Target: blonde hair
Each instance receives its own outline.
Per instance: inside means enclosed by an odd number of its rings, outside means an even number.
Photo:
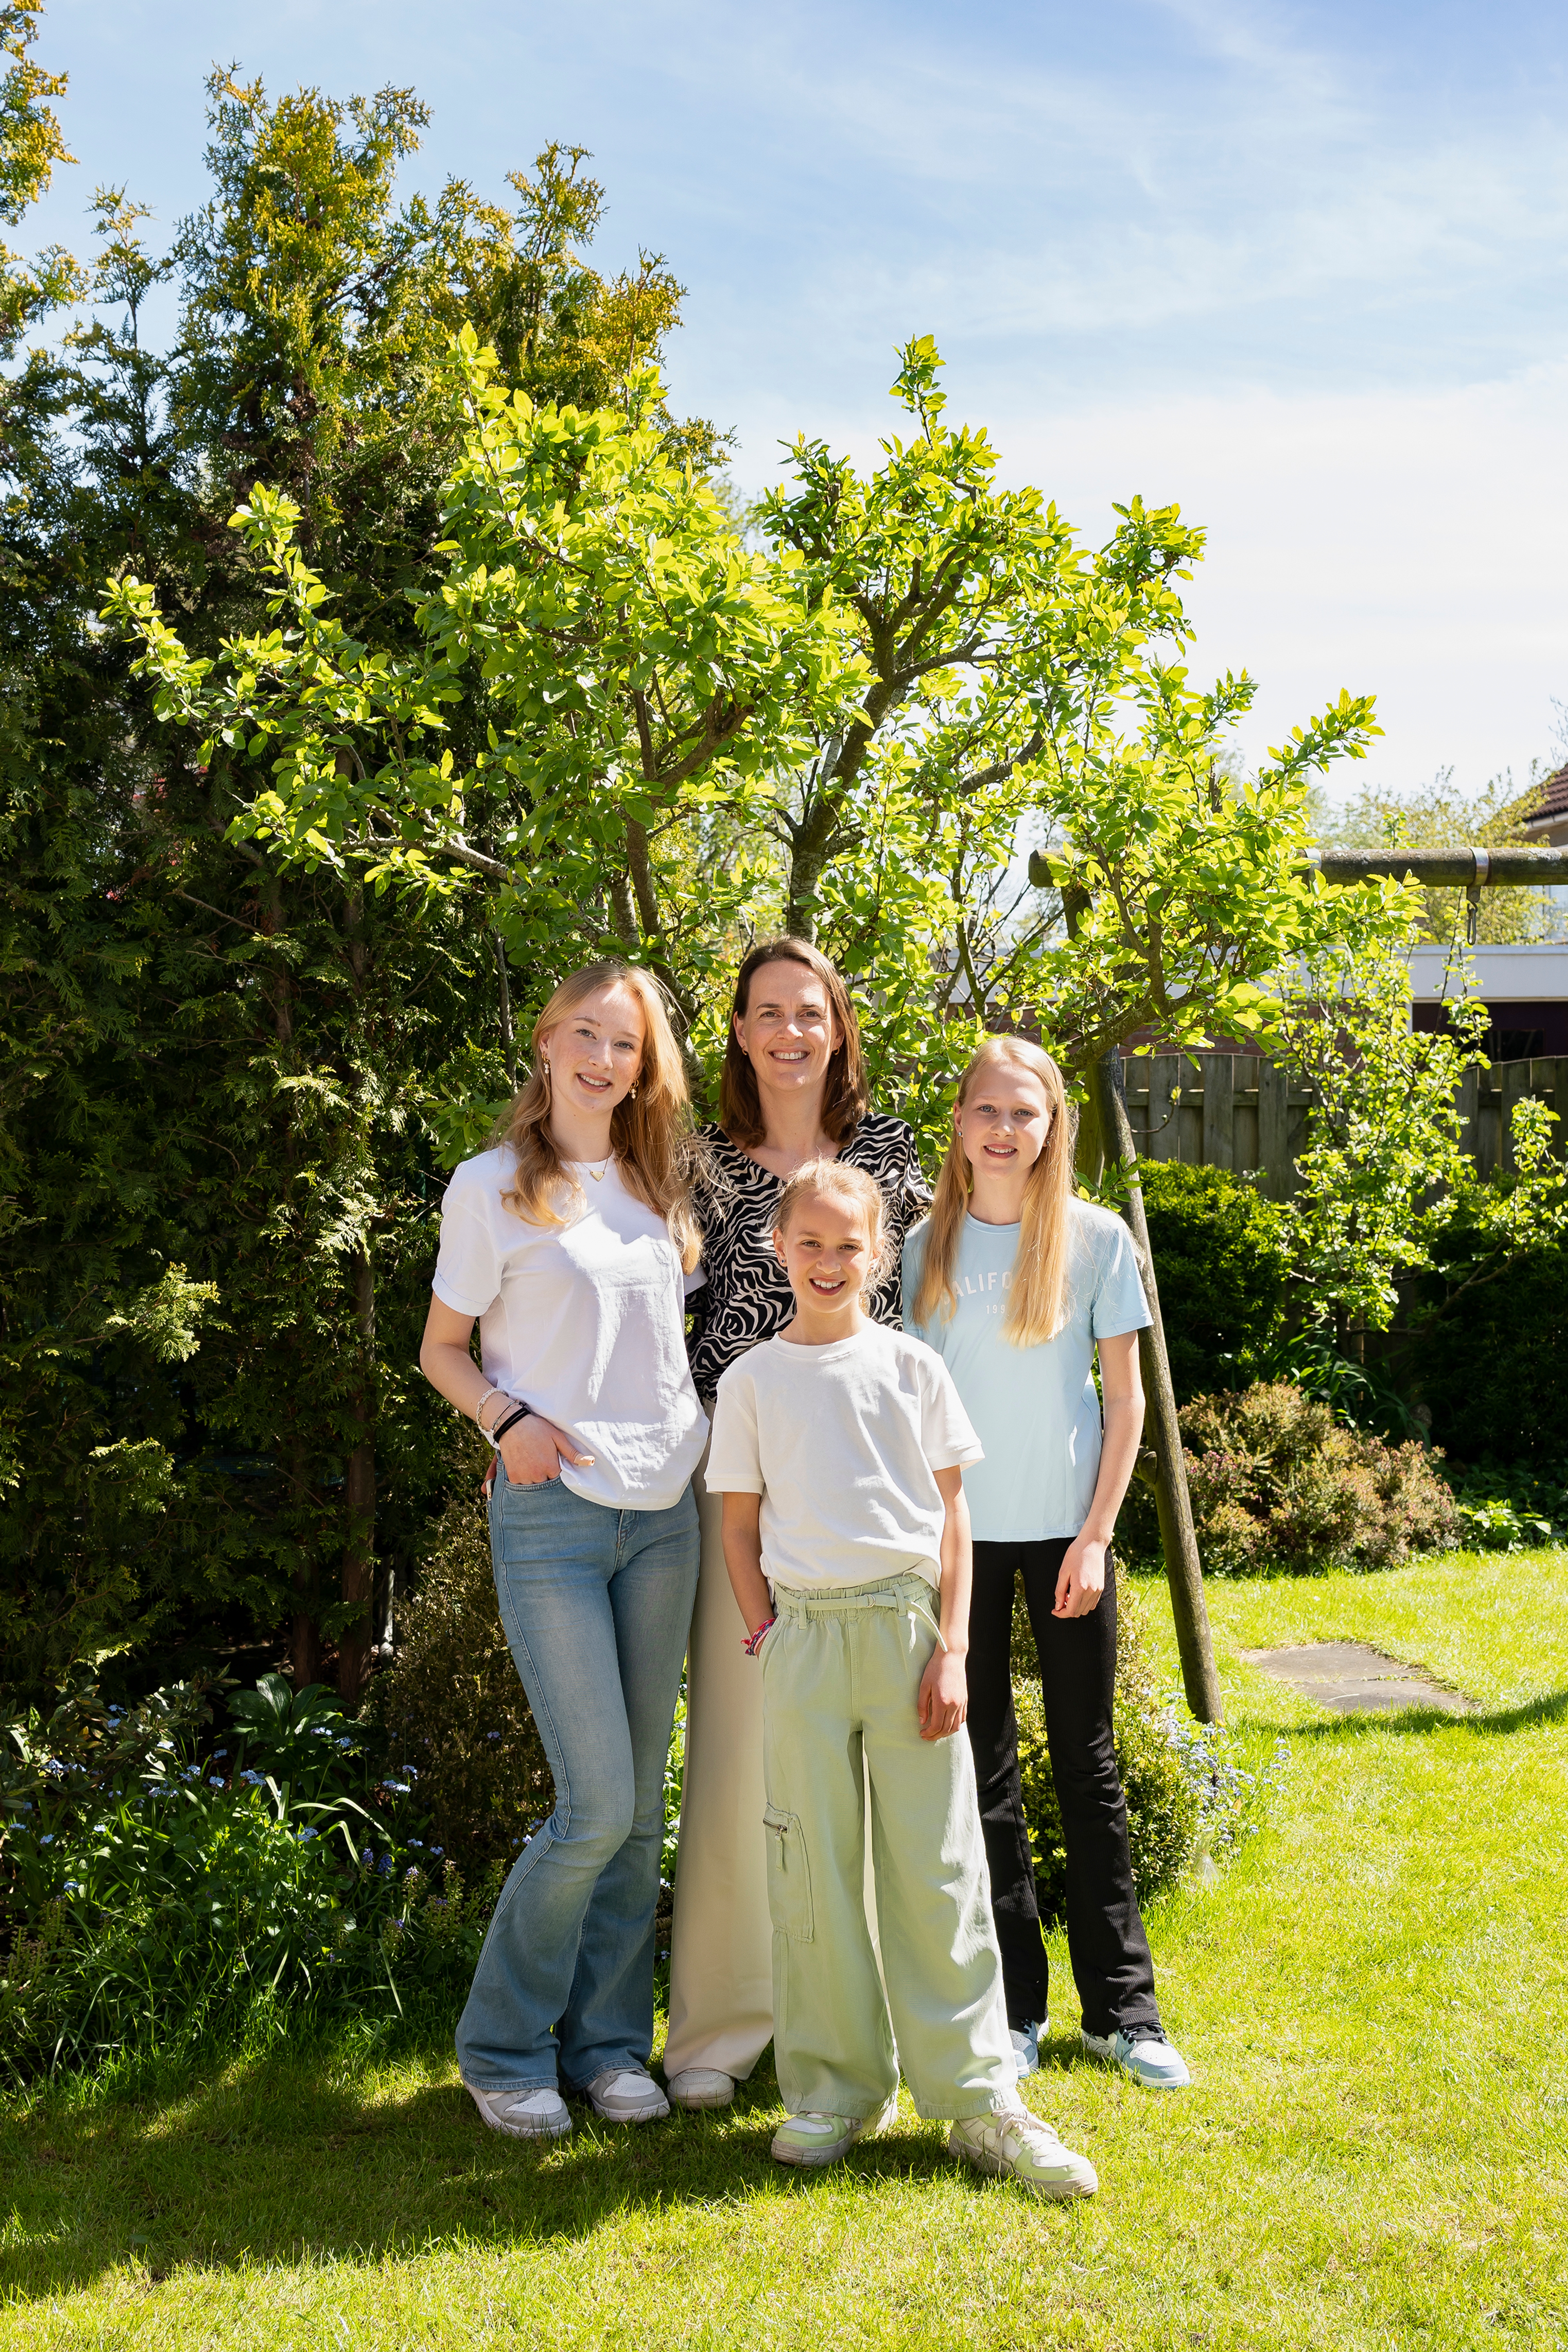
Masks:
[[[996,1036],[984,1042],[960,1079],[953,1112],[962,1108],[980,1075],[1005,1062],[1030,1072],[1043,1085],[1050,1112],[1050,1125],[1043,1148],[1029,1172],[1024,1192],[1018,1244],[1002,1336],[1015,1347],[1033,1347],[1053,1337],[1063,1322],[1070,1234],[1069,1207],[1073,1195],[1075,1128],[1060,1069],[1042,1049],[1022,1037]],[[936,1187],[931,1215],[924,1227],[926,1244],[913,1314],[915,1322],[927,1325],[957,1312],[953,1269],[973,1185],[971,1166],[955,1127]]]
[[[784,1234],[797,1206],[807,1199],[836,1197],[856,1202],[866,1213],[870,1262],[861,1295],[868,1294],[881,1276],[885,1240],[885,1206],[881,1190],[868,1171],[833,1158],[818,1158],[805,1162],[783,1185],[773,1221],[774,1234]]]
[[[496,1139],[510,1148],[516,1167],[511,1182],[501,1195],[504,1205],[529,1223],[564,1225],[574,1220],[562,1205],[564,1193],[582,1201],[581,1187],[565,1169],[550,1128],[551,1082],[541,1040],[588,997],[605,986],[623,985],[636,997],[643,1013],[646,1034],[635,1092],[616,1103],[611,1118],[611,1143],[626,1189],[665,1220],[689,1273],[700,1255],[700,1237],[690,1205],[689,1102],[683,1066],[660,993],[647,971],[616,959],[604,959],[574,972],[556,988],[532,1029],[531,1074],[502,1121]]]

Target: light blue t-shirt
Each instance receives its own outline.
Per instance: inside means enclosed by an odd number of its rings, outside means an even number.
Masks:
[[[964,1486],[976,1540],[1027,1541],[1078,1535],[1089,1515],[1098,1477],[1102,1434],[1100,1403],[1091,1373],[1094,1343],[1151,1324],[1131,1234],[1120,1216],[1076,1199],[1068,1206],[1073,1223],[1064,1297],[1066,1322],[1055,1337],[1032,1348],[1018,1349],[1002,1336],[1019,1230],[965,1218],[953,1272],[958,1307],[951,1319],[920,1323],[912,1316],[930,1225],[922,1223],[906,1240],[901,1265],[905,1328],[942,1355],[984,1450],[984,1460],[965,1471]]]

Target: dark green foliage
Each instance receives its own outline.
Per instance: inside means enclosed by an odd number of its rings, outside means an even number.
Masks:
[[[1568,1418],[1568,1245],[1559,1243],[1525,1250],[1505,1271],[1455,1296],[1427,1297],[1432,1318],[1418,1325],[1406,1359],[1410,1386],[1432,1411],[1432,1434],[1448,1452],[1467,1462],[1484,1460],[1527,1465],[1545,1473],[1563,1461]],[[1458,1234],[1447,1254],[1447,1293],[1457,1292],[1468,1265],[1465,1235]]]
[[[1302,1572],[1334,1567],[1373,1570],[1398,1565],[1414,1552],[1453,1543],[1459,1527],[1451,1492],[1437,1472],[1440,1459],[1412,1441],[1396,1446],[1337,1422],[1331,1409],[1286,1382],[1260,1382],[1248,1390],[1192,1400],[1180,1412],[1195,1526],[1203,1565],[1208,1573]],[[1134,1557],[1153,1557],[1158,1546],[1152,1497],[1136,1483],[1124,1506],[1119,1530]]]
[[[420,1801],[436,1838],[470,1876],[495,1863],[509,1866],[531,1828],[553,1808],[552,1777],[498,1615],[486,1505],[469,1489],[454,1498],[435,1530],[416,1597],[400,1612],[398,1653],[373,1685],[372,1713],[395,1759],[416,1768]]]
[[[1135,1883],[1142,1903],[1173,1885],[1202,1858],[1218,1859],[1249,1832],[1275,1779],[1244,1771],[1224,1730],[1194,1723],[1177,1699],[1161,1691],[1148,1654],[1139,1604],[1128,1576],[1117,1569],[1118,1651],[1113,1723],[1117,1760],[1126,1801]],[[1023,1791],[1042,1917],[1049,1923],[1065,1916],[1067,1865],[1060,1815],[1050,1765],[1037,1652],[1020,1589],[1015,1606],[1013,1654],[1014,1689]]]
[[[1463,1469],[1451,1466],[1444,1472],[1456,1496],[1461,1528],[1461,1541],[1468,1548],[1510,1551],[1568,1543],[1568,1460],[1542,1475],[1523,1465],[1483,1465]]]
[[[46,1723],[34,1717],[6,1722],[0,1771],[0,2053],[12,2077],[92,2065],[127,2049],[207,2041],[231,2046],[278,2021],[400,2014],[411,1997],[452,2007],[470,1972],[498,1882],[494,1874],[475,1897],[426,1835],[411,1777],[378,1774],[372,1754],[331,1693],[316,1686],[296,1693],[273,1675],[233,1700],[234,1728],[215,1738],[209,1697],[195,1685],[155,1694],[130,1713],[106,1707],[89,1677],[80,1677]]]
[[[1180,1402],[1219,1387],[1236,1387],[1247,1378],[1284,1319],[1288,1275],[1279,1242],[1279,1212],[1243,1179],[1218,1168],[1145,1161],[1139,1166],[1175,1392]]]
[[[576,250],[604,206],[578,151],[546,150],[510,210],[483,205],[459,184],[399,207],[393,184],[425,118],[410,92],[341,104],[309,89],[278,100],[219,73],[210,86],[212,195],[165,257],[144,247],[145,213],[118,191],[100,196],[90,290],[100,316],[7,381],[0,440],[0,1697],[38,1705],[76,1660],[110,1654],[122,1694],[238,1662],[251,1675],[287,1650],[301,1684],[333,1667],[350,1704],[452,1482],[452,1417],[415,1370],[447,1164],[509,1089],[511,1053],[486,901],[379,893],[332,869],[289,871],[228,831],[237,805],[262,782],[242,741],[207,766],[193,739],[157,721],[129,649],[98,625],[106,579],[127,566],[153,585],[202,656],[262,615],[260,588],[229,515],[259,478],[288,488],[303,505],[313,558],[361,636],[394,647],[413,629],[408,593],[427,575],[451,432],[431,387],[454,329],[500,325],[535,391],[563,385],[605,398],[675,321],[679,289],[655,259],[632,278],[602,278]],[[58,153],[44,78],[12,75],[0,117],[0,200],[16,217]],[[0,261],[0,332],[47,308],[35,279]],[[163,280],[178,284],[183,321],[172,350],[146,342],[146,298]],[[483,739],[468,701],[450,713],[457,743]],[[26,8],[0,27],[17,59],[32,33]]]

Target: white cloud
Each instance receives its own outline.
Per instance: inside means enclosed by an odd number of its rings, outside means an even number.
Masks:
[[[1374,779],[1408,786],[1451,764],[1466,788],[1510,765],[1522,783],[1531,760],[1551,748],[1553,696],[1568,696],[1568,472],[1561,460],[1568,362],[1455,391],[1291,395],[1262,391],[989,413],[954,394],[950,413],[985,422],[1002,452],[1005,480],[1036,482],[1090,541],[1110,533],[1112,504],[1138,492],[1151,504],[1174,503],[1208,530],[1208,554],[1186,595],[1200,634],[1191,664],[1196,679],[1247,667],[1260,689],[1240,740],[1252,761],[1344,688],[1376,694],[1384,734],[1365,762],[1336,768],[1331,782],[1341,791]],[[877,436],[895,424],[893,404],[868,401],[864,412],[816,421],[834,446],[873,463]],[[760,416],[744,433],[747,451],[765,452],[770,428]],[[771,468],[742,466],[748,480]]]

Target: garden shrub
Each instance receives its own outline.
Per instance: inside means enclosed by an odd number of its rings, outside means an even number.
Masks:
[[[1262,1802],[1276,1783],[1272,1772],[1260,1778],[1242,1769],[1232,1738],[1221,1729],[1194,1724],[1178,1700],[1162,1692],[1147,1651],[1139,1605],[1125,1573],[1117,1569],[1118,1654],[1113,1718],[1115,1748],[1128,1810],[1129,1836],[1135,1883],[1141,1902],[1173,1885],[1205,1854],[1218,1860],[1255,1827]],[[1021,1592],[1015,1609],[1013,1662],[1021,1780],[1042,1918],[1049,1924],[1066,1914],[1066,1857],[1060,1815],[1050,1765],[1037,1653]]]
[[[1219,1168],[1143,1161],[1139,1169],[1175,1393],[1180,1402],[1217,1388],[1237,1388],[1261,1360],[1285,1315],[1287,1276],[1280,1243],[1281,1213],[1244,1179]]]
[[[1398,1565],[1413,1552],[1453,1543],[1460,1524],[1451,1491],[1439,1474],[1440,1456],[1412,1442],[1395,1445],[1338,1423],[1331,1408],[1288,1382],[1262,1382],[1246,1391],[1196,1398],[1181,1408],[1180,1420],[1199,1550],[1206,1572],[1307,1571],[1330,1568],[1380,1569]],[[1135,1486],[1122,1513],[1134,1557],[1158,1549],[1152,1496]]]
[[[531,1829],[553,1809],[553,1788],[549,1765],[501,1626],[495,1595],[487,1507],[477,1496],[460,1496],[448,1505],[424,1560],[419,1591],[399,1612],[397,1652],[374,1683],[366,1717],[386,1738],[390,1755],[417,1772],[420,1801],[437,1839],[470,1876],[499,1863],[509,1866]]]
[[[1568,1463],[1559,1463],[1552,1473],[1538,1474],[1523,1465],[1483,1465],[1447,1473],[1455,1495],[1460,1527],[1460,1539],[1468,1548],[1510,1551],[1568,1543]]]
[[[1432,1412],[1432,1434],[1448,1452],[1468,1462],[1527,1463],[1546,1473],[1563,1463],[1564,1429],[1568,1427],[1568,1245],[1554,1243],[1529,1249],[1501,1274],[1476,1285],[1452,1310],[1416,1325],[1405,1360],[1410,1384]],[[1455,1282],[1464,1277],[1468,1237],[1460,1232],[1453,1236],[1447,1272]],[[1436,1283],[1423,1285],[1431,1305]]]
[[[438,1999],[447,2011],[471,1970],[498,1880],[472,1895],[424,1836],[409,1777],[378,1778],[363,1739],[321,1685],[295,1694],[275,1675],[233,1702],[236,1729],[214,1738],[209,1695],[195,1685],[155,1694],[128,1714],[109,1706],[83,1675],[46,1724],[36,1715],[7,1721],[0,1780],[0,2054],[12,2075],[100,2063],[112,2052],[201,2041],[233,2046],[256,2032],[258,2018],[399,2015],[410,1996]]]

